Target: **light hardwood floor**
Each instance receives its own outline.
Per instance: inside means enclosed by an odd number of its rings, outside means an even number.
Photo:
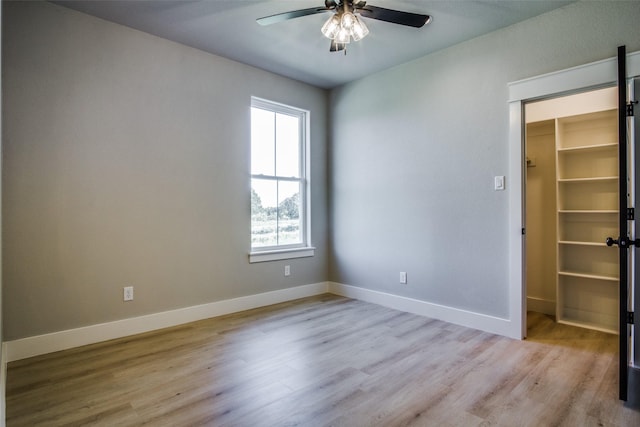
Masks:
[[[518,341],[358,301],[327,294],[149,333],[10,363],[7,380],[7,426],[103,425],[108,426],[298,426],[531,426],[640,426],[640,413],[617,400],[616,336],[556,324],[546,316],[530,313],[529,339]]]

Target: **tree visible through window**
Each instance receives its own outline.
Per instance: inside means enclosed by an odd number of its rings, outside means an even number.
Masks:
[[[306,246],[306,214],[305,146],[306,130],[306,112],[278,104],[254,98],[252,102],[251,115],[251,230],[252,250],[280,249]]]

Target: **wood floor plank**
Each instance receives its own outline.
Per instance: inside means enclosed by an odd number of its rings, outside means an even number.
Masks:
[[[555,323],[549,316],[529,312],[528,340],[518,341],[367,303],[328,294],[200,321],[162,330],[9,363],[7,377],[7,426],[105,425],[112,426],[408,426],[640,426],[640,411],[617,400],[617,347],[616,336]]]

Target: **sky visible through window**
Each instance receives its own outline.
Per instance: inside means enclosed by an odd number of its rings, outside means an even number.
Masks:
[[[299,118],[253,107],[252,112],[252,134],[251,171],[252,175],[261,175],[300,178],[299,125]],[[266,181],[254,182],[253,187],[260,197],[264,207],[277,207],[278,199],[282,200],[292,196],[299,191],[298,186],[280,186],[280,192],[273,191],[273,183]],[[276,145],[276,132],[278,136]]]

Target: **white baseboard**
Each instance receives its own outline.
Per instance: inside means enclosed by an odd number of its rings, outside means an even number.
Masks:
[[[527,311],[532,311],[549,315],[555,316],[556,312],[556,302],[554,301],[533,297],[527,297]]]
[[[5,342],[6,353],[2,360],[3,364],[14,361],[53,352],[123,337],[160,329],[218,316],[321,294],[328,292],[328,285],[325,281],[317,284],[312,284],[204,304],[142,316],[31,337]]]
[[[509,319],[504,319],[391,294],[333,282],[322,282],[194,306],[68,330],[8,341],[3,344],[3,369],[10,362],[35,356],[160,329],[218,316],[321,294],[327,292],[372,303],[407,312],[425,316],[468,327],[518,339],[520,339],[519,331]],[[6,380],[3,373],[2,381]]]
[[[330,293],[377,304],[398,310],[433,318],[455,324],[521,340],[519,326],[509,320],[436,304],[424,301],[391,294],[333,282],[329,282],[328,289]]]

